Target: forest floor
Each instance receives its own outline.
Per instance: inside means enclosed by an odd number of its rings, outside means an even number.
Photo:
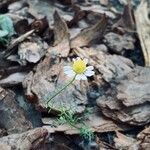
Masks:
[[[142,0],[141,2],[137,0],[78,0],[17,0],[0,0],[0,84],[0,150],[150,150],[150,144],[150,60],[150,4],[149,0]],[[66,73],[65,66],[70,66],[72,72],[76,73],[74,78]],[[88,68],[92,69],[89,75],[87,72]],[[79,57],[81,61],[74,60]],[[84,66],[85,59],[88,63]],[[81,77],[82,66],[84,68]]]

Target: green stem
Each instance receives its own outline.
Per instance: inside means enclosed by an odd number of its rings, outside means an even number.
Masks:
[[[50,98],[47,102],[47,106],[49,102],[55,97],[68,87],[69,85],[73,83],[75,79],[77,74],[76,74],[71,81],[67,83],[64,87],[57,92],[51,97]]]

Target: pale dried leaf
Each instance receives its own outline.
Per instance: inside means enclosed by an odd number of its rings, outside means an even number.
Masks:
[[[150,66],[150,22],[149,13],[150,7],[148,5],[148,0],[142,0],[140,5],[138,7],[134,14],[135,14],[136,25],[138,34],[140,41],[144,57],[145,63],[146,66]]]

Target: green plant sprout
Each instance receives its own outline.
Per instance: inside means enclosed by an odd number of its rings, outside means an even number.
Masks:
[[[91,141],[94,137],[94,134],[90,128],[91,127],[87,127],[89,126],[85,125],[84,121],[88,118],[86,117],[92,112],[85,110],[85,111],[82,117],[80,117],[76,115],[74,115],[74,111],[73,113],[72,109],[68,109],[64,106],[62,105],[60,109],[59,108],[60,113],[58,118],[56,122],[54,123],[58,125],[67,124],[71,127],[72,127],[78,130],[81,137],[82,137],[87,140]]]
[[[65,66],[64,68],[64,72],[68,77],[72,77],[72,80],[68,82],[65,86],[60,89],[47,99],[47,108],[49,109],[49,113],[53,107],[52,100],[53,99],[62,92],[76,80],[87,80],[87,77],[93,76],[94,74],[94,70],[93,72],[94,67],[92,66],[88,66],[87,68],[87,59],[76,58],[78,59],[73,59],[73,65],[71,66]],[[90,128],[86,125],[84,123],[85,118],[88,116],[89,112],[90,111],[85,111],[84,117],[81,117],[74,115],[74,113],[72,109],[67,109],[63,104],[59,110],[60,114],[59,113],[59,118],[57,119],[57,123],[61,124],[65,124],[65,123],[74,128],[78,130],[80,134],[84,139],[91,140],[94,136],[94,134]]]

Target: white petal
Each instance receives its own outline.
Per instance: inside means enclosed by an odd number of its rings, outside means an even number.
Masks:
[[[92,76],[96,73],[95,72],[90,70],[86,70],[84,74],[88,77]]]
[[[81,58],[79,57],[77,57],[76,60],[81,60]]]
[[[92,66],[88,66],[87,68],[86,66],[86,70],[91,71],[95,68]]]
[[[72,67],[70,66],[64,66],[64,71],[71,70],[72,70]]]
[[[76,61],[75,57],[74,59],[73,57],[73,62]]]
[[[71,77],[75,76],[75,72],[72,70],[68,70],[66,71],[63,72],[68,76]]]
[[[88,59],[86,58],[84,58],[83,61],[87,64],[88,63]]]
[[[76,80],[87,80],[87,77],[83,74],[79,74],[76,76]]]

